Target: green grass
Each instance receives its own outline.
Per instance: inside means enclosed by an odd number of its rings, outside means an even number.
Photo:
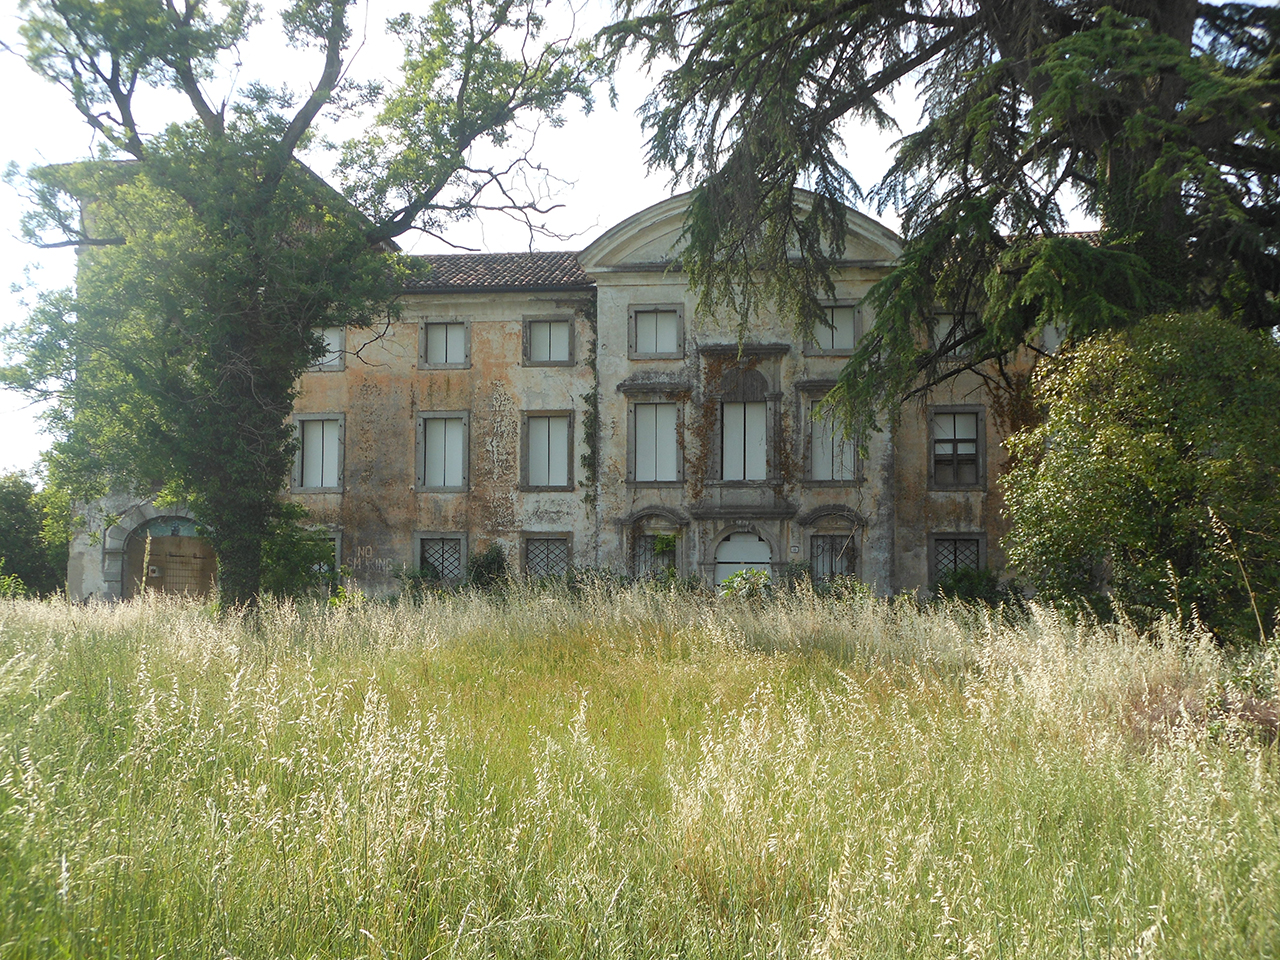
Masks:
[[[432,598],[419,605],[356,604],[334,611],[280,606],[254,624],[215,619],[199,606],[154,600],[104,608],[0,601],[0,957],[703,957],[1268,957],[1280,955],[1280,777],[1275,749],[1215,706],[1229,689],[1229,672],[1212,646],[1169,625],[1145,637],[1128,628],[1073,622],[1044,608],[1016,621],[965,609],[798,594],[752,604],[604,586],[580,593]]]

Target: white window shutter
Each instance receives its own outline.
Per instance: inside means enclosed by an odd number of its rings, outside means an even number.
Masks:
[[[438,418],[427,418],[424,422],[424,459],[423,482],[425,487],[438,488],[446,485],[445,475],[447,458],[446,430],[447,420]]]
[[[747,479],[744,472],[744,459],[746,427],[745,421],[747,404],[740,402],[725,402],[722,406],[722,479],[730,481]]]
[[[340,437],[339,420],[317,421],[322,424],[323,436],[323,456],[320,487],[335,487],[339,485],[338,477],[339,467]]]
[[[751,402],[745,404],[745,450],[744,479],[753,480],[765,479],[767,475],[766,430],[766,402]]]
[[[465,437],[464,422],[462,418],[450,418],[442,421],[445,425],[445,457],[444,486],[453,487],[462,487],[465,483],[464,471],[465,461]]]
[[[451,323],[445,325],[446,335],[445,358],[443,362],[450,363],[463,363],[465,359],[465,323]]]
[[[658,479],[656,459],[657,436],[656,415],[658,404],[636,404],[635,409],[635,480],[639,482],[653,481]]]
[[[678,458],[677,425],[676,421],[677,405],[672,403],[655,404],[655,479],[661,481],[674,481],[679,479]]]
[[[660,311],[655,314],[655,336],[654,353],[671,354],[678,352],[678,316],[676,311]]]
[[[528,458],[529,484],[533,486],[550,486],[549,469],[549,443],[550,417],[528,417]]]
[[[570,360],[569,342],[570,324],[566,321],[556,321],[548,324],[548,361],[566,361]]]
[[[833,441],[831,425],[825,418],[811,421],[812,436],[811,455],[811,467],[812,479],[816,481],[828,481],[834,479],[833,472]]]
[[[568,482],[569,434],[568,428],[569,418],[561,416],[548,418],[548,486],[566,486]]]
[[[652,311],[636,311],[635,316],[635,333],[636,339],[635,352],[639,354],[652,354],[658,352],[657,345],[657,337],[656,314]]]
[[[301,421],[302,463],[301,486],[308,488],[322,487],[322,478],[324,421],[311,419]]]

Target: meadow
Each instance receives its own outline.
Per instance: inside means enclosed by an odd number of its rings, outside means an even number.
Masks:
[[[747,601],[601,584],[578,591],[429,596],[416,602],[267,607],[256,620],[218,617],[201,605],[157,598],[98,608],[22,600],[0,602],[0,958],[520,958],[1273,957],[1280,955],[1280,770],[1275,743],[1232,705],[1276,690],[1276,656],[1267,650],[1228,659],[1207,637],[1168,622],[1144,631],[1034,607],[1021,613],[805,592]]]

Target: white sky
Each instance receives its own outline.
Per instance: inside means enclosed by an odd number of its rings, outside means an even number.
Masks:
[[[648,173],[643,163],[644,138],[635,114],[652,83],[636,63],[617,75],[618,109],[611,109],[602,90],[592,115],[570,114],[563,128],[539,130],[533,156],[567,184],[557,189],[556,199],[564,205],[547,220],[548,226],[569,239],[535,238],[533,249],[582,249],[607,228],[673,193],[665,173]],[[0,50],[0,129],[9,133],[0,150],[0,169],[14,162],[21,170],[37,164],[64,162],[86,157],[92,149],[91,133],[61,90],[33,75],[18,56]],[[25,284],[29,275],[42,289],[70,285],[75,268],[72,250],[40,251],[18,240],[18,224],[24,205],[12,187],[0,184],[0,327],[20,321],[33,291],[12,293],[10,287]],[[241,84],[253,78],[276,84],[283,78],[298,88],[319,70],[316,56],[285,49],[278,27],[266,23],[255,34],[259,39],[242,50]],[[40,433],[35,410],[22,395],[0,390],[0,472],[33,467],[49,439]],[[396,42],[383,36],[382,24],[402,7],[422,12],[427,5],[395,0],[368,0],[366,43],[353,60],[352,73],[360,78],[393,80],[402,57]],[[869,128],[851,131],[845,139],[852,171],[862,186],[873,185],[887,167],[893,136]],[[530,241],[525,229],[499,217],[449,234],[453,242],[491,252],[529,249]],[[588,5],[577,17],[579,35],[585,35],[607,22],[609,8],[605,0],[587,0]],[[17,47],[17,0],[0,0],[0,41]],[[407,236],[399,242],[410,251],[426,252],[450,249],[433,240],[416,244]],[[152,105],[153,129],[163,124],[168,103],[159,97]],[[209,84],[210,99],[220,99],[227,85]],[[306,158],[319,173],[327,171],[324,157]],[[913,106],[901,116],[904,124],[915,122]],[[896,229],[898,218],[887,214],[879,218]]]

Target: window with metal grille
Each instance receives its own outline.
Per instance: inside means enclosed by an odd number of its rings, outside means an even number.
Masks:
[[[853,576],[855,572],[855,548],[853,536],[849,534],[815,535],[810,538],[810,572],[814,582],[825,581],[838,576]]]
[[[636,577],[650,577],[663,575],[677,566],[675,543],[675,537],[668,534],[642,534],[635,537],[633,552],[633,567]]]
[[[434,538],[423,537],[420,542],[419,572],[424,578],[445,581],[462,579],[464,572],[463,552],[461,538],[450,538],[446,537]]]
[[[981,562],[981,542],[979,538],[957,537],[935,537],[933,542],[934,548],[934,560],[933,579],[936,581],[955,571],[968,568],[979,569]]]
[[[980,417],[977,411],[950,412],[937,412],[932,413],[931,426],[933,445],[934,485],[940,487],[975,486],[980,483],[979,428]]]
[[[538,579],[565,576],[569,571],[570,545],[567,537],[530,537],[525,540],[525,573],[530,577]]]

